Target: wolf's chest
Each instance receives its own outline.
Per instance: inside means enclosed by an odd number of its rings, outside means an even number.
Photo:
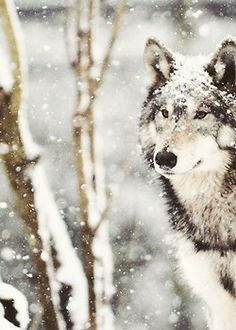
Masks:
[[[182,233],[185,237],[194,242],[196,250],[214,250],[223,253],[229,251],[236,251],[236,194],[232,192],[224,197],[219,189],[217,189],[217,185],[213,185],[210,178],[205,178],[205,181],[203,180],[197,185],[190,181],[177,184],[174,186],[166,181],[165,185],[170,208],[171,222],[175,230]]]

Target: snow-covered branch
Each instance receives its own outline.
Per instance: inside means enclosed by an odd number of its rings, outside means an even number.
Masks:
[[[87,281],[80,261],[78,258],[70,240],[66,225],[62,219],[48,185],[47,180],[42,166],[40,162],[30,174],[35,191],[35,205],[38,212],[39,221],[41,225],[41,231],[48,232],[54,242],[54,246],[56,253],[56,258],[59,263],[56,274],[56,279],[58,283],[54,283],[60,287],[56,288],[59,292],[63,284],[71,286],[72,292],[68,308],[70,312],[72,321],[76,325],[75,329],[83,330],[88,318],[88,309],[87,302],[88,298],[87,289]]]
[[[75,157],[75,165],[78,183],[78,198],[80,210],[80,225],[79,238],[81,245],[82,264],[87,278],[88,288],[88,302],[90,330],[110,330],[114,329],[113,315],[110,304],[110,298],[114,291],[112,281],[113,267],[112,254],[108,234],[108,222],[106,216],[109,209],[110,201],[107,194],[105,184],[105,176],[101,152],[101,147],[98,143],[99,130],[97,125],[94,106],[94,102],[103,83],[105,74],[110,64],[112,50],[117,36],[123,12],[126,4],[126,0],[118,0],[114,16],[111,33],[101,64],[95,62],[94,49],[95,45],[94,40],[96,27],[94,18],[95,6],[96,1],[91,0],[85,1],[77,1],[73,2],[72,7],[68,12],[73,13],[73,20],[74,28],[70,28],[72,20],[67,15],[65,26],[70,26],[69,30],[76,34],[72,37],[70,35],[66,42],[69,49],[73,49],[73,54],[71,64],[75,74],[77,82],[77,101],[73,123],[73,138]],[[94,75],[94,69],[100,67],[98,73]],[[74,46],[70,45],[70,40],[74,40]]]

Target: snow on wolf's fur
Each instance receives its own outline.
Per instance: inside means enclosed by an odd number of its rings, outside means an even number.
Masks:
[[[178,250],[179,264],[185,277],[196,293],[204,299],[209,308],[209,327],[214,330],[236,330],[236,201],[236,172],[235,141],[236,117],[235,80],[236,42],[235,38],[228,38],[222,42],[215,55],[210,58],[197,57],[189,58],[178,55],[174,55],[155,39],[151,38],[147,42],[145,50],[145,62],[151,83],[140,119],[140,139],[144,155],[149,165],[159,173],[167,198],[172,226],[178,239]]]

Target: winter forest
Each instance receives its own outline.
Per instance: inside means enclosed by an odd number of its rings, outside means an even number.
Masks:
[[[146,75],[143,62],[143,49],[148,37],[155,36],[175,52],[198,55],[211,53],[225,36],[236,34],[236,0],[14,0],[0,0],[0,210],[0,329],[59,330],[145,330],[200,330],[207,329],[204,304],[191,291],[178,270],[175,260],[175,244],[169,227],[165,201],[158,179],[144,164],[139,146],[138,121],[143,101],[146,95]]]

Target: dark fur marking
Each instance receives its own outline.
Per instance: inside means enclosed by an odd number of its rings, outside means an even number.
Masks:
[[[223,286],[226,291],[228,292],[234,297],[236,296],[236,292],[233,279],[228,275],[226,274],[221,274],[220,277],[220,282]]]
[[[142,110],[139,122],[139,127],[141,127],[145,124],[149,123],[152,121],[154,121],[155,117],[156,114],[159,109],[159,107],[155,104],[153,104],[149,105],[153,99],[159,95],[160,93],[156,88],[152,87],[148,89],[148,95],[142,106]]]
[[[230,99],[229,104],[225,102],[225,101],[221,95],[215,92],[213,94],[213,100],[205,100],[203,103],[211,112],[219,122],[225,125],[228,125],[233,128],[236,128],[236,121],[233,115],[232,111],[231,111],[234,105],[233,105],[235,101],[233,97],[228,99]]]
[[[185,112],[186,114],[186,106],[184,105],[180,105],[178,104],[174,106],[174,110],[173,113],[175,120],[175,122],[179,122],[178,121]]]
[[[229,85],[230,88],[233,88],[235,85],[235,74],[236,76],[235,67],[235,59],[233,54],[228,53],[224,53],[221,58],[223,62],[224,64],[225,62],[225,70],[224,75],[221,80],[221,83],[224,85]]]
[[[152,103],[151,108],[149,114],[148,114],[146,119],[146,123],[149,123],[155,120],[156,115],[159,110],[159,107],[157,105],[153,104]]]
[[[222,44],[220,48],[212,60],[206,68],[205,68],[209,75],[211,76],[216,87],[227,92],[234,93],[236,92],[235,80],[236,76],[236,67],[235,58],[234,54],[230,51],[229,47],[236,48],[235,42],[232,40],[225,40]],[[218,60],[220,60],[225,66],[223,77],[219,79],[217,79],[217,74],[216,69],[215,67]]]
[[[154,168],[154,153],[155,145],[151,145],[148,149],[143,150],[143,152],[145,160],[150,168]]]
[[[222,191],[221,192],[222,196],[225,196],[233,192],[233,188],[236,184],[236,165],[235,152],[235,148],[229,147],[227,148],[228,152],[231,154],[232,163],[231,161],[230,167],[226,174],[225,175],[223,183]]]
[[[147,107],[146,106],[149,102],[153,100],[153,98],[157,96],[159,93],[160,95],[160,91],[158,94],[158,90],[155,86],[151,86],[153,87],[150,87],[148,91],[148,95],[145,102],[144,103],[143,107]]]
[[[230,112],[228,112],[229,107],[221,100],[219,100],[219,105],[211,105],[210,110],[211,108],[211,112],[215,117],[215,118],[223,124],[225,125],[229,125],[230,127],[235,128],[236,126],[236,122],[232,113]]]

